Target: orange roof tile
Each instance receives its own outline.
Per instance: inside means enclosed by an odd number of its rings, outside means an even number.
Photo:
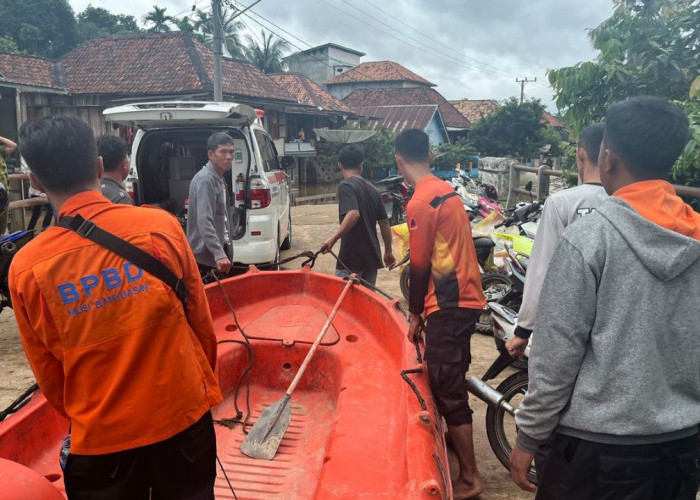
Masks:
[[[279,85],[284,89],[301,104],[312,106],[316,108],[320,107],[327,111],[335,111],[343,113],[352,113],[346,105],[323,89],[313,81],[304,75],[292,73],[279,73],[268,75]]]
[[[364,62],[353,68],[348,70],[326,82],[327,85],[339,84],[353,82],[403,81],[413,82],[428,86],[435,86],[437,85],[428,81],[399,64],[392,61],[376,61],[372,62]]]
[[[499,103],[495,100],[477,100],[464,99],[460,100],[454,100],[450,101],[455,108],[467,119],[472,123],[474,123],[487,116],[500,107]]]
[[[58,80],[58,76],[55,70],[55,64],[50,60],[38,57],[14,53],[0,53],[0,81],[23,85],[61,89]]]

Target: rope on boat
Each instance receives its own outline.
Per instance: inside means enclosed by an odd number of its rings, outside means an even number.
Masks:
[[[427,406],[425,401],[415,384],[409,379],[408,374],[419,374],[423,373],[423,368],[417,368],[413,369],[409,369],[401,371],[401,376],[404,380],[411,388],[416,395],[417,398],[423,411],[427,411]]]
[[[293,256],[287,257],[283,259],[271,262],[265,265],[265,267],[277,267],[297,259],[302,258],[306,258],[306,260],[302,263],[302,267],[308,265],[312,268],[314,267],[316,258],[320,252],[314,252],[307,250]],[[238,269],[247,270],[250,265],[234,264],[230,267],[233,269]]]
[[[211,274],[218,284],[225,301],[233,316],[235,324],[243,337],[244,341],[233,339],[227,339],[219,340],[216,344],[225,343],[238,343],[246,346],[250,356],[250,360],[248,365],[239,379],[236,385],[233,396],[234,406],[236,413],[235,417],[216,420],[214,422],[232,429],[239,423],[242,423],[242,431],[247,434],[246,427],[250,418],[251,413],[250,406],[250,384],[251,380],[250,376],[253,368],[255,358],[253,349],[249,339],[238,321],[236,313],[230,301],[223,285],[213,270]],[[246,380],[246,411],[245,418],[243,418],[243,412],[239,409],[237,401],[240,389],[244,380]]]
[[[225,470],[218,456],[219,455],[216,455],[216,459],[221,469],[230,489],[233,495],[235,500],[238,500],[238,498],[233,487]]]
[[[19,397],[14,401],[4,410],[0,412],[0,422],[4,421],[8,416],[14,413],[23,407],[28,404],[31,399],[32,394],[38,389],[38,384],[35,383],[29,388]]]

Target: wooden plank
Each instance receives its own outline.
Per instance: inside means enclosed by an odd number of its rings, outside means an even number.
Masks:
[[[48,203],[47,198],[43,197],[35,197],[33,198],[29,198],[22,200],[11,201],[8,206],[8,210],[24,209],[29,208],[40,205],[44,205]]]

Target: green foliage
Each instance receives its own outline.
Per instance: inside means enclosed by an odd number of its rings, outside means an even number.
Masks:
[[[538,150],[546,143],[544,132],[545,126],[542,122],[544,107],[539,100],[532,100],[521,103],[513,96],[503,104],[499,109],[477,122],[471,130],[470,139],[484,156],[524,156],[537,155]]]
[[[242,22],[236,20],[238,11],[222,8],[222,28],[224,40],[224,45],[233,58],[241,59],[245,59],[244,47],[240,39],[239,32],[243,30],[244,26]],[[195,20],[191,21],[187,18],[174,22],[180,31],[188,32],[200,41],[209,47],[213,49],[213,19],[211,13],[197,10]]]
[[[476,150],[471,141],[464,139],[460,139],[453,143],[443,143],[433,150],[435,157],[433,167],[437,170],[449,170],[454,169],[457,163],[461,164],[462,168],[466,168],[465,159],[468,156],[478,156]]]
[[[696,99],[679,104],[683,105],[690,121],[691,138],[685,148],[683,153],[674,166],[672,173],[672,179],[675,183],[684,185],[700,187],[700,99]],[[692,198],[688,200],[694,206],[695,210],[700,210],[700,200],[696,198]]]
[[[72,9],[67,0],[1,0],[0,7],[0,37],[12,40],[19,50],[28,53],[49,58],[57,58],[75,47],[78,42],[77,23]]]
[[[244,50],[247,60],[264,73],[275,73],[285,71],[285,64],[283,61],[285,54],[288,50],[288,43],[280,38],[274,36],[272,33],[266,34],[264,30],[260,30],[262,38],[260,43],[250,35],[247,35],[247,46]]]
[[[373,178],[375,170],[396,168],[394,156],[394,143],[395,135],[386,128],[383,128],[368,139],[360,143],[364,152],[364,170],[368,178]],[[316,146],[317,152],[320,159],[323,164],[328,166],[335,167],[338,162],[338,154],[344,145],[346,144],[326,141],[319,141]]]
[[[136,20],[133,16],[125,15],[116,15],[103,8],[95,7],[89,5],[85,9],[77,15],[77,27],[81,43],[94,38],[116,35],[137,33],[141,32]]]
[[[560,157],[565,155],[565,148],[567,144],[568,133],[564,130],[559,130],[551,126],[547,126],[542,129],[541,137],[545,145],[549,145],[548,154],[553,157]]]
[[[382,128],[378,133],[361,143],[363,147],[365,156],[364,167],[368,169],[390,169],[396,167],[394,152],[394,145],[395,135],[386,128]]]
[[[172,23],[174,19],[170,16],[165,14],[167,8],[161,8],[154,4],[153,10],[144,16],[143,17],[143,21],[146,26],[151,25],[147,30],[150,33],[168,32],[172,30],[168,23]]]
[[[615,0],[616,7],[613,16],[588,33],[599,54],[594,62],[581,62],[574,66],[549,71],[548,78],[554,89],[557,107],[564,110],[564,120],[571,125],[575,136],[588,125],[602,119],[609,104],[633,95],[653,95],[670,99],[682,99],[686,96],[690,85],[700,72],[700,3],[696,0]]]
[[[614,0],[616,7],[613,16],[589,32],[594,48],[600,52],[594,62],[583,62],[571,67],[548,71],[548,76],[555,93],[557,106],[564,110],[564,118],[576,135],[589,124],[602,119],[608,106],[614,102],[634,95],[653,95],[676,101],[685,108],[691,122],[692,138],[672,172],[672,181],[688,185],[700,186],[700,105],[697,99],[692,100],[700,90],[700,2],[696,0]],[[699,200],[694,200],[696,209]]]
[[[6,36],[0,36],[0,52],[11,52],[15,53],[20,52],[19,48],[13,39]]]

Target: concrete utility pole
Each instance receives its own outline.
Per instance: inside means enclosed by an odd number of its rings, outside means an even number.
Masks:
[[[523,79],[520,79],[516,78],[516,83],[520,83],[521,87],[520,105],[521,104],[522,104],[524,100],[524,85],[527,83],[534,82],[538,81],[537,80],[536,76],[533,80],[528,80],[527,76]]]
[[[221,0],[212,0],[213,31],[214,35],[213,39],[214,45],[214,54],[213,83],[214,101],[219,102],[223,101],[222,90],[222,77],[221,68],[223,37],[223,32],[221,20]]]
[[[221,63],[223,52],[223,33],[221,7],[221,0],[212,0],[213,33],[214,53],[213,83],[214,101],[219,102],[223,101],[222,88],[222,76]],[[232,21],[263,0],[258,0],[242,10],[235,13],[231,18]]]

